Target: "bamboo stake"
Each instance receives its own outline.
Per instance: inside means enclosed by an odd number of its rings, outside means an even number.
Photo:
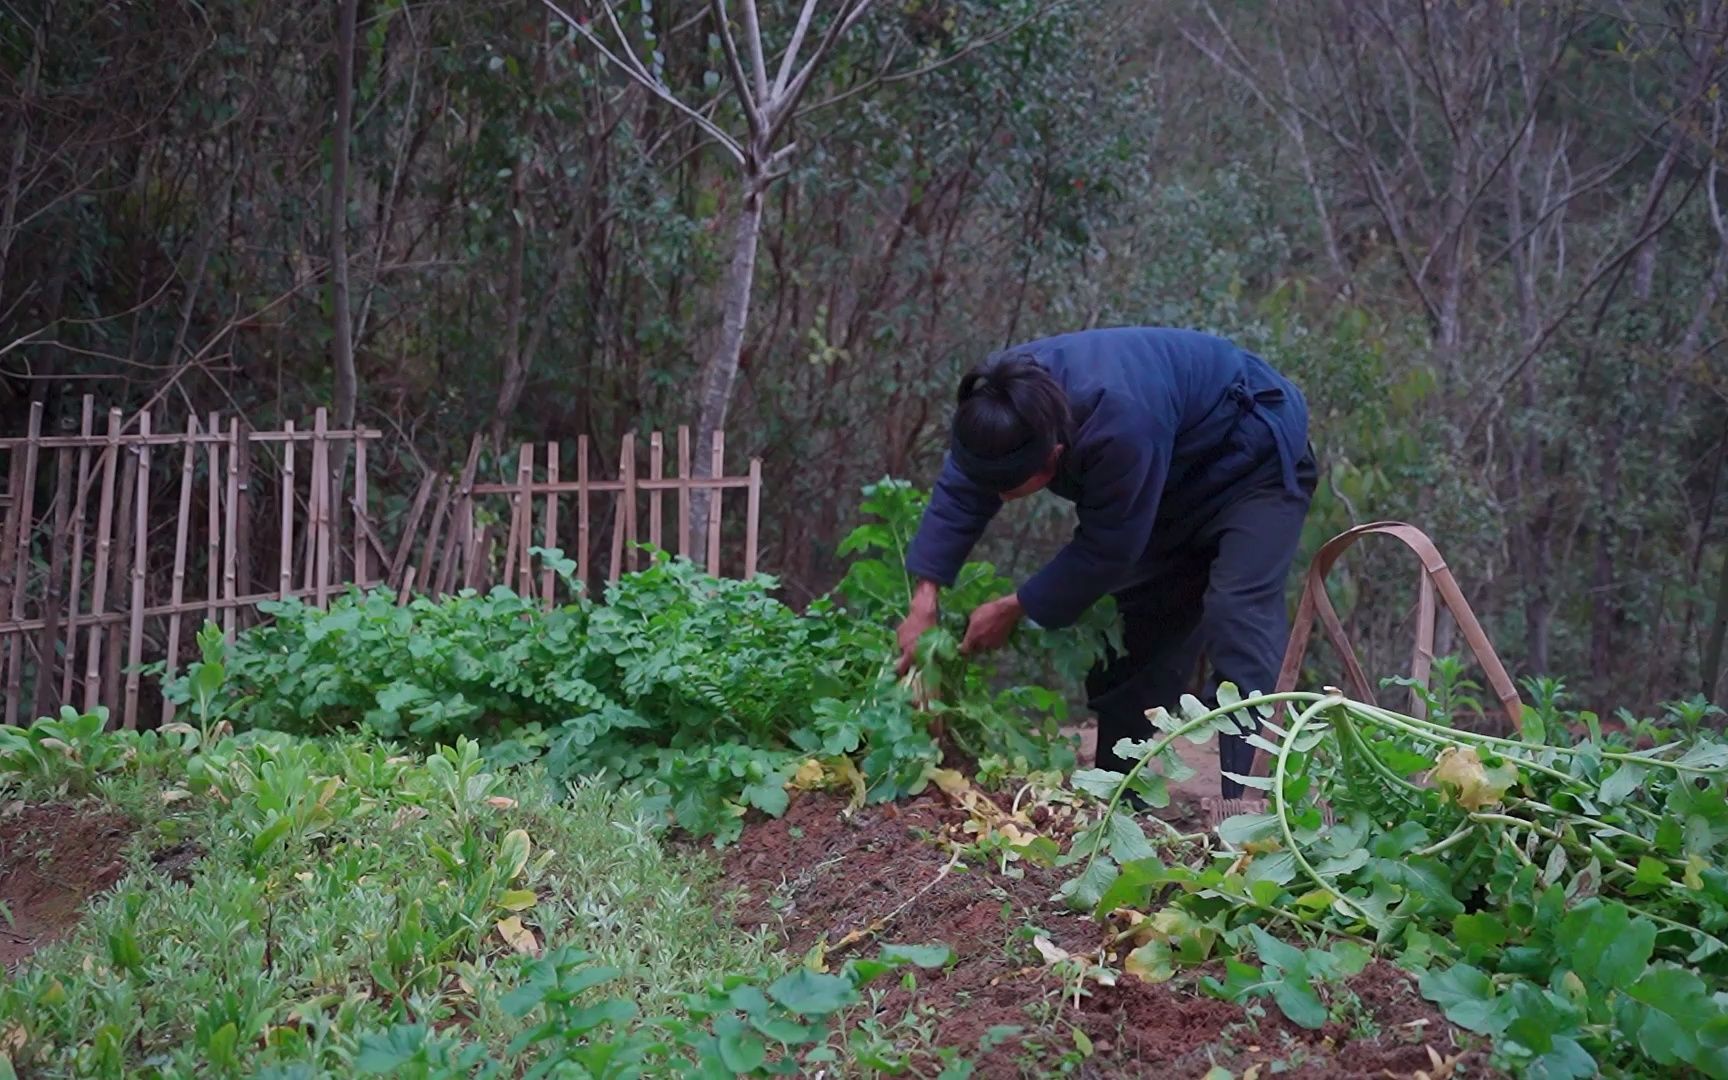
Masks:
[[[15,567],[10,565],[10,554],[15,547],[14,534],[17,528],[20,509],[18,493],[22,483],[23,455],[13,449],[8,456],[8,477],[5,502],[5,516],[0,521],[0,612],[9,612],[14,586],[23,587],[15,581]],[[0,685],[4,682],[4,657],[0,654]]]
[[[69,615],[71,620],[66,632],[64,665],[61,684],[60,701],[64,704],[72,703],[76,666],[77,619],[81,600],[83,559],[85,532],[85,505],[91,478],[89,446],[80,446],[78,450],[79,468],[76,504],[73,516],[73,532],[69,594]],[[81,412],[81,433],[87,437],[94,430],[94,400],[92,395],[84,395]]]
[[[235,514],[238,522],[235,538],[237,558],[237,577],[236,596],[253,593],[256,584],[252,564],[252,515],[250,510],[252,478],[252,433],[249,424],[242,418],[236,418],[237,436],[235,440],[235,452],[237,456],[238,482],[236,490]],[[252,621],[250,608],[242,606],[236,612],[236,618],[240,620],[242,627]]]
[[[682,557],[693,558],[691,547],[691,492],[690,483],[692,468],[689,426],[681,426],[678,430],[679,487],[678,492],[678,527],[677,554]]]
[[[549,441],[546,446],[548,484],[555,488],[547,492],[544,521],[545,546],[551,550],[558,550],[558,497],[555,486],[559,481],[560,463],[560,447],[556,441]],[[554,608],[556,576],[550,565],[545,565],[543,560],[541,579],[542,603],[548,609]]]
[[[649,495],[649,542],[657,552],[663,549],[663,492],[656,488],[651,488]],[[650,437],[650,480],[657,482],[663,479],[664,440],[661,432],[655,430]]]
[[[353,438],[355,471],[354,484],[353,513],[355,517],[353,567],[354,582],[363,590],[368,586],[370,575],[370,562],[365,533],[369,525],[367,458],[367,441],[355,434]]]
[[[519,448],[516,487],[510,498],[511,511],[502,584],[513,589],[517,584],[517,571],[522,540],[523,524],[526,509],[523,498],[523,488],[527,482],[524,478],[524,470],[532,470],[532,444],[524,444]]]
[[[425,567],[428,591],[438,591],[438,544],[453,493],[455,489],[449,481],[441,480],[439,484],[439,496],[435,505],[430,529],[426,537],[419,566]]]
[[[15,621],[22,620],[28,589],[32,542],[34,534],[34,492],[44,407],[41,401],[31,403],[28,420],[27,437],[20,482],[11,489],[15,500],[10,514],[14,521],[11,538],[16,547],[10,584],[10,616]],[[21,635],[12,635],[7,646],[7,689],[5,709],[6,724],[15,724],[20,703],[24,657]],[[51,658],[42,657],[44,663]]]
[[[224,630],[227,641],[233,642],[236,631],[237,605],[234,600],[238,594],[238,573],[239,449],[240,421],[235,418],[230,420],[230,430],[227,457],[228,476],[225,509],[223,576],[224,608]]]
[[[455,587],[459,539],[465,549],[469,587],[478,587],[481,567],[479,560],[479,545],[474,534],[473,486],[482,446],[481,436],[476,435],[471,441],[469,453],[459,480],[455,506],[456,521],[451,530],[445,553],[445,564],[439,568],[437,593],[446,595]],[[484,568],[490,570],[489,561]]]
[[[759,533],[762,481],[761,460],[753,458],[750,463],[745,546],[745,579],[754,578],[758,571],[759,549]]]
[[[123,613],[129,610],[129,603],[122,605],[118,601],[121,596],[128,596],[134,550],[133,540],[135,517],[133,511],[136,490],[137,472],[130,459],[119,462],[121,495],[115,514],[115,532],[112,579],[109,587],[117,610]],[[104,694],[114,717],[123,719],[123,671],[125,619],[109,622],[103,669]],[[123,443],[124,452],[134,460],[142,449],[135,439],[127,438]]]
[[[149,529],[149,483],[150,449],[147,443],[138,447],[138,473],[135,487],[133,543],[134,547],[131,563],[131,593],[123,725],[128,730],[136,729],[138,720],[138,706],[143,650],[147,549]],[[149,437],[151,425],[150,413],[147,409],[139,415],[140,435]]]
[[[532,443],[522,445],[518,473],[520,489],[521,525],[520,547],[516,577],[518,595],[526,601],[532,598],[531,557],[530,550],[533,546],[532,530],[533,522],[533,496],[532,492],[534,447]]]
[[[318,507],[315,521],[317,533],[316,572],[316,594],[318,607],[328,607],[331,563],[331,505],[329,447],[327,440],[328,409],[320,406],[315,413],[314,472],[313,481],[318,492]]]
[[[107,442],[102,465],[102,488],[100,497],[95,566],[92,581],[93,594],[90,614],[95,617],[105,614],[113,517],[114,482],[119,450],[119,436],[122,422],[120,410],[112,408],[109,412]],[[93,711],[100,702],[100,666],[103,629],[101,625],[92,623],[87,641],[85,671],[85,712]]]
[[[295,443],[290,441],[284,444],[280,499],[280,540],[278,586],[282,598],[286,599],[292,590],[293,566],[293,529],[296,495]],[[294,428],[293,420],[285,420],[284,431],[292,434]]]
[[[417,536],[420,522],[436,481],[435,474],[427,473],[421,481],[404,528],[396,553],[390,564],[387,581],[399,589],[406,589],[406,580],[404,575],[414,540]]]
[[[176,522],[176,542],[170,604],[176,610],[168,618],[168,631],[164,685],[172,681],[177,671],[183,616],[179,610],[183,603],[189,533],[189,524],[196,457],[196,419],[189,417],[187,425],[187,440],[184,447]],[[162,723],[166,725],[174,720],[177,705],[164,693]]]
[[[614,522],[609,580],[614,583],[618,581],[623,573],[628,543],[635,543],[635,492],[634,488],[635,464],[634,456],[635,434],[631,432],[625,434],[622,439],[620,461],[620,480],[624,485],[614,509]]]
[[[376,555],[381,567],[387,561],[389,557],[385,544],[377,534],[376,530],[367,516],[361,515],[355,519],[355,524],[370,548],[371,554]]]
[[[577,553],[578,579],[584,592],[588,590],[590,581],[591,505],[589,466],[589,440],[587,434],[578,437],[578,488],[577,492],[578,510],[578,549]]]
[[[207,518],[206,525],[207,549],[207,603],[206,621],[212,623],[217,620],[219,608],[221,549],[221,488],[222,468],[220,440],[209,442]],[[206,432],[210,435],[220,435],[219,415],[213,411],[208,416]]]
[[[625,486],[622,494],[626,545],[626,565],[632,570],[640,569],[638,502],[636,450],[636,434],[632,432],[626,435],[626,451],[625,455],[627,467],[622,478]]]
[[[53,707],[51,701],[65,595],[61,579],[66,575],[73,455],[70,449],[56,450],[56,480],[52,506],[54,514],[51,536],[50,564],[44,603],[44,626],[38,640],[38,664],[34,690],[33,717],[52,715]]]
[[[397,597],[397,607],[403,607],[409,602],[415,582],[417,567],[409,564],[406,569],[399,593]]]
[[[716,486],[709,494],[708,544],[707,565],[709,575],[715,577],[721,576],[721,551],[723,491]],[[715,431],[713,437],[710,475],[715,478],[723,477],[724,445],[724,431]]]

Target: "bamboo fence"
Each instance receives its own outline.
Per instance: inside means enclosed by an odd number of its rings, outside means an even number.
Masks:
[[[229,638],[260,620],[263,601],[293,599],[321,606],[351,587],[389,586],[400,599],[505,585],[548,606],[566,600],[570,588],[538,550],[558,549],[575,563],[574,583],[589,592],[644,564],[643,542],[691,559],[718,576],[727,562],[750,577],[758,571],[761,471],[756,460],[744,476],[725,476],[723,433],[709,447],[708,477],[696,476],[689,429],[676,433],[677,472],[668,476],[665,439],[658,431],[647,436],[647,476],[642,476],[637,434],[626,434],[617,446],[616,474],[600,479],[588,437],[575,440],[573,463],[561,443],[526,444],[488,467],[499,479],[481,478],[484,443],[475,437],[459,472],[424,476],[387,522],[373,513],[384,501],[377,468],[380,431],[331,429],[327,410],[317,409],[312,425],[256,431],[237,418],[191,417],[173,431],[156,429],[151,414],[109,409],[99,428],[95,401],[86,396],[79,418],[45,433],[42,404],[33,405],[25,435],[0,439],[0,673],[6,724],[53,713],[65,704],[84,710],[105,705],[120,725],[131,728],[172,720],[175,706],[160,692],[192,652],[199,624],[217,622]],[[694,492],[713,492],[705,536],[693,536],[691,506]],[[722,513],[729,492],[745,502],[729,529]],[[742,545],[742,555],[725,559],[729,542]]]

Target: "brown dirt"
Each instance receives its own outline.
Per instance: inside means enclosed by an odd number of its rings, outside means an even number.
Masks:
[[[1407,974],[1378,962],[1347,984],[1360,1003],[1359,1022],[1310,1032],[1286,1021],[1271,1002],[1253,1010],[1200,995],[1197,972],[1157,986],[1124,976],[1114,988],[1091,985],[1077,1006],[1031,945],[1036,932],[1075,954],[1094,951],[1102,939],[1099,925],[1049,902],[1064,875],[1062,870],[1030,868],[1019,879],[997,873],[994,866],[957,866],[943,874],[951,856],[930,838],[966,816],[936,792],[900,804],[865,808],[843,817],[843,800],[815,793],[797,798],[783,818],[753,822],[726,857],[727,877],[744,892],[739,924],[768,927],[800,956],[826,941],[831,964],[881,943],[947,944],[958,957],[946,972],[919,972],[915,990],[895,985],[875,1005],[875,1015],[885,1026],[913,1013],[924,1020],[931,1045],[960,1049],[985,1077],[1051,1075],[1069,1055],[1069,1072],[1084,1077],[1201,1077],[1216,1063],[1241,1074],[1256,1064],[1262,1076],[1325,1078],[1410,1077],[1432,1067],[1428,1046],[1444,1059],[1461,1053],[1462,1039],[1419,994]],[[1479,1051],[1465,1056],[1456,1075],[1483,1076],[1487,1071]],[[1077,1028],[1092,1043],[1093,1053],[1082,1061],[1075,1053]],[[841,949],[835,945],[857,930],[865,940]],[[992,1033],[993,1047],[980,1053],[980,1042]]]
[[[0,903],[10,912],[11,923],[0,917],[0,969],[9,970],[38,949],[65,935],[78,922],[87,899],[113,886],[125,871],[124,849],[135,827],[126,816],[106,810],[95,811],[68,805],[11,805],[0,811]]]

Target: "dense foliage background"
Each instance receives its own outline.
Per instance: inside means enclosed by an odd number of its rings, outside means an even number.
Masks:
[[[954,378],[988,348],[1095,323],[1179,323],[1234,335],[1290,371],[1309,392],[1328,478],[1313,515],[1310,544],[1354,520],[1399,516],[1432,531],[1515,668],[1569,673],[1593,698],[1636,706],[1717,682],[1728,532],[1717,511],[1724,469],[1728,254],[1722,169],[1728,0],[1527,3],[1397,0],[1216,4],[1203,0],[883,0],[837,42],[786,128],[786,174],[766,187],[755,286],[727,427],[731,446],[766,457],[768,561],[798,602],[837,581],[834,541],[852,524],[861,486],[885,474],[926,477],[937,463]],[[351,0],[307,6],[224,0],[128,5],[65,0],[8,7],[0,35],[0,428],[16,431],[32,398],[71,421],[79,393],[166,410],[236,408],[261,425],[328,403],[399,435],[398,490],[455,460],[472,432],[558,440],[695,421],[697,376],[717,341],[741,195],[740,168],[688,115],[624,76],[541,1]],[[668,89],[722,131],[744,130],[711,7],[696,0],[629,0],[618,24]],[[1412,567],[1370,555],[1340,580],[1371,665],[1396,666]],[[982,555],[1026,571],[1068,527],[1053,501],[1013,515]],[[761,9],[771,55],[791,37],[801,4],[772,0]],[[612,34],[589,0],[564,8],[581,28]]]

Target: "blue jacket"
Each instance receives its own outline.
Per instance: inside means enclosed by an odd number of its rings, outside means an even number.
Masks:
[[[1073,333],[1031,342],[1013,351],[1029,353],[1064,386],[1070,406],[1074,435],[1048,490],[1077,504],[1078,526],[1069,544],[1017,590],[1025,613],[1040,626],[1071,626],[1096,600],[1145,578],[1146,564],[1181,545],[1184,536],[1273,461],[1290,491],[1297,491],[1296,465],[1306,452],[1308,411],[1300,391],[1263,360],[1218,337],[1192,331],[1158,328],[1112,328]],[[947,458],[905,562],[911,574],[950,586],[1002,500],[970,483]]]

